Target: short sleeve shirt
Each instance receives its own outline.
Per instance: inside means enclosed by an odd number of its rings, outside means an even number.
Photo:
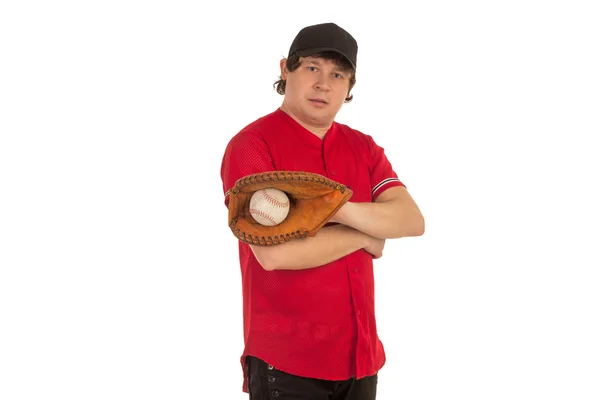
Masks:
[[[258,262],[247,244],[238,240],[239,259],[242,277],[244,345],[241,361],[244,373],[243,390],[247,392],[247,371],[245,367],[245,356],[252,355],[262,359],[276,368],[295,375],[328,380],[343,380],[352,377],[359,378],[375,374],[385,363],[384,348],[378,337],[375,316],[373,263],[372,256],[364,250],[357,251],[331,263],[311,269],[265,271]],[[393,169],[382,148],[375,143],[372,137],[335,121],[322,140],[303,127],[281,109],[277,110],[251,123],[235,135],[227,145],[222,162],[221,173],[224,195],[238,179],[250,174],[279,170],[311,172],[323,175],[352,189],[351,202],[372,202],[387,189],[396,186],[404,186]]]

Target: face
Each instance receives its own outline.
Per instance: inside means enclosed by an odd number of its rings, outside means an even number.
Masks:
[[[331,125],[336,115],[341,108],[348,95],[351,75],[351,71],[345,71],[332,61],[319,58],[307,57],[300,60],[301,64],[295,71],[289,72],[285,67],[285,59],[281,60],[281,76],[286,82],[286,87],[283,107],[305,123],[317,127],[325,127]]]

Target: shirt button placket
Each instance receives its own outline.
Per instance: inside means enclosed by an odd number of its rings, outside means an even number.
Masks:
[[[355,265],[353,268],[352,266],[352,270],[356,273],[358,273],[358,269]],[[361,311],[357,307],[356,311],[356,315],[359,316],[360,316]]]

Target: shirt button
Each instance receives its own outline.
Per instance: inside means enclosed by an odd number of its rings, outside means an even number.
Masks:
[[[354,272],[358,272],[358,270],[355,266],[354,268]]]
[[[360,315],[361,313],[361,311],[359,310],[357,310],[357,315]]]
[[[336,172],[334,171],[332,171],[332,175],[335,176],[336,176]]]
[[[279,392],[277,391],[273,391],[272,393],[272,397],[275,398],[277,398],[279,396]]]

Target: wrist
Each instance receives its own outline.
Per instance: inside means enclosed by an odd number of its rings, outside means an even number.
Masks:
[[[351,209],[352,205],[350,202],[346,202],[334,215],[331,219],[332,222],[334,222],[342,224],[347,225],[349,209]]]

